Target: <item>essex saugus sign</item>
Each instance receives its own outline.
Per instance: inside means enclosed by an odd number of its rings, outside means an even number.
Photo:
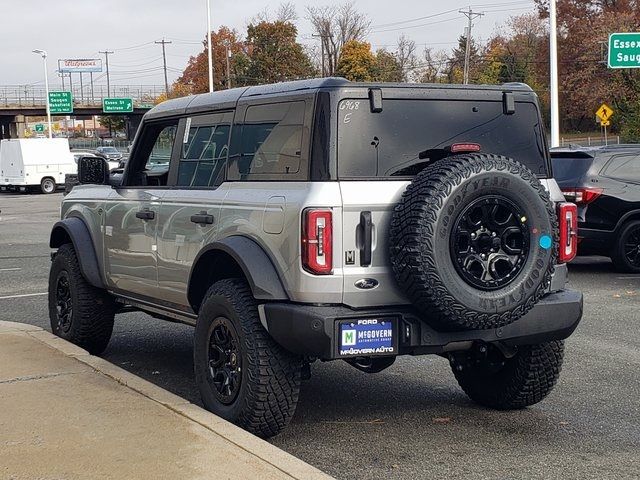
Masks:
[[[640,33],[615,33],[610,35],[609,39],[608,60],[608,64],[609,68],[640,68]]]

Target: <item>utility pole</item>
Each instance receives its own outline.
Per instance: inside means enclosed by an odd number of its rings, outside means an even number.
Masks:
[[[324,37],[327,35],[319,34],[312,34],[312,37],[315,37],[320,38],[321,44],[321,76],[324,77],[326,76],[325,63],[325,54],[324,41]]]
[[[558,71],[557,40],[557,9],[556,0],[550,0],[550,86],[551,120],[551,148],[556,147],[560,145],[559,101]]]
[[[458,12],[464,15],[468,18],[468,26],[466,29],[466,48],[465,55],[464,74],[464,78],[463,83],[468,85],[469,81],[470,60],[471,48],[471,37],[473,24],[473,20],[480,17],[484,15],[483,13],[474,12],[469,6],[468,11],[461,10]]]
[[[206,0],[207,4],[207,40],[208,62],[208,72],[209,88],[209,92],[214,92],[214,87],[213,83],[214,79],[213,74],[214,69],[213,62],[213,57],[211,35],[211,9],[210,0]]]
[[[230,59],[231,55],[230,46],[228,42],[225,45],[226,52],[225,57],[226,55],[226,62],[227,82],[226,80],[227,85],[227,89],[231,89],[231,82],[230,63]]]
[[[110,97],[110,85],[109,64],[109,55],[115,53],[112,51],[104,50],[106,51],[102,51],[98,52],[101,53],[105,55],[106,70],[107,86],[107,97]]]
[[[173,42],[169,41],[166,41],[163,37],[162,41],[157,41],[154,43],[162,45],[163,61],[164,68],[165,88],[165,93],[168,100],[169,94],[169,90],[167,72],[166,54],[165,47],[166,44],[170,44]]]

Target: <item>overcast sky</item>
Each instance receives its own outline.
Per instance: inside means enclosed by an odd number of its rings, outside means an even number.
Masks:
[[[191,56],[201,50],[201,43],[206,31],[206,0],[0,0],[0,85],[43,84],[42,61],[30,51],[37,48],[47,50],[49,55],[49,79],[54,87],[61,82],[56,72],[58,58],[100,58],[99,51],[110,50],[115,52],[110,58],[112,84],[127,85],[159,85],[163,83],[161,46],[153,43],[163,37],[174,42],[166,47],[170,81],[175,80]],[[421,52],[426,45],[437,49],[451,49],[466,25],[466,18],[456,10],[469,6],[486,15],[474,22],[474,37],[485,39],[511,16],[534,11],[534,0],[448,0],[356,0],[356,8],[369,15],[372,27],[367,39],[375,49],[383,47],[393,50],[397,38],[403,33],[415,41]],[[225,24],[245,34],[248,21],[257,13],[269,7],[275,11],[279,2],[263,0],[212,0],[212,29]],[[299,41],[310,46],[317,42],[310,36],[314,32],[305,17],[305,6],[331,4],[322,0],[292,0],[298,12]]]

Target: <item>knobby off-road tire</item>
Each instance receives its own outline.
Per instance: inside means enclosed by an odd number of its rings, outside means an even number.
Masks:
[[[256,302],[247,283],[243,280],[227,279],[216,282],[209,288],[200,310],[194,335],[194,367],[196,380],[205,408],[261,438],[272,437],[281,431],[292,418],[298,401],[301,377],[302,358],[289,352],[276,343],[269,335],[260,322]]]
[[[487,407],[503,410],[520,409],[537,403],[544,399],[551,391],[558,380],[562,365],[564,353],[564,341],[553,341],[537,345],[520,346],[515,356],[509,359],[504,359],[501,366],[497,357],[503,355],[494,347],[488,346],[492,350],[485,362],[469,365],[460,365],[452,364],[452,369],[459,384],[465,392],[474,402]]]
[[[49,279],[48,300],[51,329],[54,334],[77,345],[95,355],[102,353],[106,349],[112,334],[116,307],[113,298],[105,291],[89,284],[82,275],[76,253],[71,244],[64,244],[58,250],[52,262]]]
[[[631,221],[624,225],[616,236],[615,243],[611,256],[612,261],[616,270],[623,273],[640,273],[640,221]]]
[[[407,188],[393,213],[390,231],[390,256],[394,272],[400,287],[434,327],[447,330],[489,329],[511,324],[530,310],[544,294],[550,282],[556,260],[557,220],[553,205],[545,188],[531,171],[513,159],[490,154],[466,154],[443,159],[421,171]],[[508,220],[523,242],[522,255],[503,278],[486,287],[475,285],[469,269],[459,266],[476,254],[456,254],[460,240],[452,236],[463,229],[474,230],[466,222],[475,215],[473,209],[480,208],[482,228],[473,233],[478,242],[488,236],[487,243],[501,252],[506,247],[493,245],[492,233],[503,239],[501,229],[495,226],[499,216],[507,216],[500,210],[493,210],[493,203],[506,212],[514,212]],[[489,252],[483,262],[497,257]],[[480,261],[469,264],[476,267]],[[493,215],[497,218],[483,220]]]

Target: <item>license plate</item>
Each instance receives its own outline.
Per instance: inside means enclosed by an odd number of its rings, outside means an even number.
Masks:
[[[390,355],[397,353],[396,331],[395,320],[387,318],[379,318],[377,319],[363,319],[343,321],[339,321],[339,331],[338,352],[340,357],[353,356]]]

